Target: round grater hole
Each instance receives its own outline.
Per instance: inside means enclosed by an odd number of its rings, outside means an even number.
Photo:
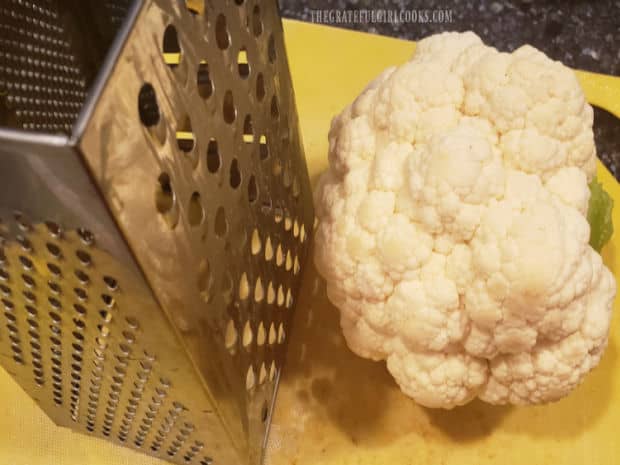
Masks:
[[[237,57],[237,63],[239,75],[242,79],[248,78],[250,74],[250,67],[247,50],[244,46],[239,51]]]
[[[163,41],[163,55],[164,61],[169,67],[174,68],[180,64],[181,58],[181,49],[178,38],[177,29],[172,25],[168,25],[164,32]]]
[[[10,288],[7,286],[3,284],[0,284],[0,293],[1,291],[3,295],[7,296],[11,296],[12,293]]]
[[[216,19],[215,26],[216,42],[218,47],[223,50],[228,48],[230,44],[230,37],[227,26],[227,21],[225,15],[219,14]]]
[[[90,278],[88,274],[81,270],[75,270],[75,275],[79,281],[82,285],[88,285],[90,281]]]
[[[215,233],[218,237],[223,237],[227,234],[228,228],[228,224],[224,208],[223,207],[219,207],[216,213],[214,225],[214,229]]]
[[[45,225],[48,231],[52,238],[57,239],[61,237],[62,231],[58,223],[51,221],[47,221],[46,220]]]
[[[224,96],[223,105],[223,118],[226,123],[231,124],[235,121],[237,115],[237,111],[234,102],[232,91],[227,90]]]
[[[26,238],[20,235],[16,235],[16,240],[20,245],[23,251],[27,253],[32,253],[33,249],[31,242]]]
[[[257,74],[256,85],[256,96],[258,101],[260,102],[264,99],[265,95],[265,87],[264,78],[262,73]]]
[[[51,281],[49,281],[48,284],[48,286],[51,292],[58,295],[62,293],[62,290],[59,284],[55,282]]]
[[[92,258],[89,253],[83,250],[79,250],[75,252],[78,259],[83,266],[88,267],[92,264]]]
[[[248,182],[248,199],[250,203],[254,203],[257,200],[258,196],[258,188],[254,174],[253,176],[252,174]]]
[[[216,173],[219,169],[221,165],[221,160],[218,147],[218,143],[215,139],[211,138],[208,145],[207,152],[207,167],[208,171],[212,173]]]
[[[0,281],[6,282],[9,281],[10,277],[8,273],[4,269],[0,269]]]
[[[23,267],[25,271],[30,271],[32,270],[34,266],[32,261],[28,258],[24,256],[21,256],[20,255],[19,260]]]
[[[257,5],[255,5],[252,11],[252,28],[254,35],[258,37],[262,32],[263,30],[263,26],[261,18],[260,7]]]
[[[25,231],[29,231],[33,228],[32,227],[30,223],[23,213],[22,213],[18,211],[14,212],[14,218],[16,223],[20,230]]]
[[[118,282],[113,278],[109,276],[106,276],[103,278],[104,282],[110,291],[114,291],[118,290]]]
[[[238,162],[236,158],[234,158],[231,163],[230,170],[230,185],[233,189],[237,189],[240,185],[242,181],[241,173],[239,167]]]
[[[204,99],[208,99],[212,96],[214,91],[214,87],[213,82],[210,76],[208,63],[204,60],[199,63],[197,74],[197,86],[199,95]]]
[[[87,311],[86,311],[85,307],[79,304],[74,304],[74,309],[78,314],[82,315],[86,315]]]
[[[36,304],[37,300],[36,296],[30,291],[26,290],[25,289],[22,293],[25,299],[31,304]]]
[[[77,231],[79,237],[82,243],[87,246],[91,246],[95,243],[95,238],[94,234],[90,231],[84,228],[78,228]]]
[[[143,125],[147,127],[151,127],[157,125],[160,120],[160,115],[159,108],[155,91],[153,87],[150,83],[144,83],[139,91],[138,100],[138,110],[140,119]]]
[[[61,278],[62,277],[62,273],[60,268],[56,265],[52,263],[48,263],[47,265],[48,269],[52,275],[53,275],[57,278]]]
[[[209,458],[210,457],[205,457],[202,461],[201,459],[200,465],[212,465],[213,463],[213,459]]]
[[[198,192],[194,192],[191,196],[188,211],[188,219],[190,226],[194,227],[199,226],[203,222],[205,214],[201,201],[201,197]]]
[[[274,63],[276,59],[276,54],[275,41],[273,35],[274,34],[271,34],[268,40],[268,56],[270,63]]]

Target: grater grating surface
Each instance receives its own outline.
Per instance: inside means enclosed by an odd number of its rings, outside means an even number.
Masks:
[[[78,123],[74,118],[27,120],[16,106],[3,107],[2,125],[52,132],[72,130],[71,137],[0,130],[0,212],[2,235],[0,266],[1,321],[0,330],[0,362],[56,423],[179,463],[260,463],[300,280],[313,223],[310,185],[297,126],[297,117],[276,2],[243,1],[211,2],[151,0],[133,6],[114,43],[99,48],[112,51],[91,79],[87,75],[96,58],[76,48],[72,58],[86,94],[80,94]],[[119,23],[125,7],[120,1],[92,2],[95,7],[107,9],[111,23]],[[21,92],[12,73],[0,74],[6,102]],[[12,9],[36,6],[37,13],[56,4],[50,1],[28,2],[15,0]],[[70,31],[76,17],[57,15]],[[101,43],[99,26],[96,39],[76,35],[85,43]]]

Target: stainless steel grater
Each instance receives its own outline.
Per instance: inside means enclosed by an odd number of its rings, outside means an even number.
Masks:
[[[298,128],[297,115],[276,1],[80,0],[4,0],[0,6],[0,363],[57,424],[181,464],[258,464],[261,460],[313,221],[311,191]]]

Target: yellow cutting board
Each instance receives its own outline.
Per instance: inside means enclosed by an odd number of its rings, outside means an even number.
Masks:
[[[382,363],[373,363],[354,356],[347,348],[340,333],[337,310],[327,302],[323,285],[312,266],[308,266],[294,324],[288,361],[282,382],[268,449],[268,465],[410,465],[563,464],[596,465],[620,464],[620,444],[620,383],[618,351],[620,324],[616,314],[609,347],[601,364],[571,396],[554,405],[530,408],[492,407],[479,402],[451,411],[436,411],[419,407],[400,393]],[[387,66],[404,62],[413,53],[414,43],[289,21],[285,21],[285,33],[309,167],[313,181],[326,166],[327,132],[331,117],[352,100],[371,79]],[[0,369],[0,465],[165,465],[163,462],[100,440],[55,427],[4,371]],[[620,79],[581,73],[580,78],[590,100],[620,116]],[[602,166],[598,176],[620,205],[620,187]],[[618,233],[604,252],[605,262],[615,271],[615,251],[620,245]],[[614,222],[620,230],[620,207],[615,210]]]
[[[491,464],[514,465],[603,465],[620,464],[620,318],[617,300],[610,344],[600,365],[573,394],[558,403],[539,407],[496,407],[476,401],[467,406],[448,411],[427,409],[419,406],[402,394],[382,363],[368,361],[351,354],[340,333],[338,311],[327,301],[324,285],[310,265],[306,270],[291,337],[287,363],[279,392],[269,445],[268,465],[482,465]],[[383,68],[406,61],[414,51],[414,43],[295,22],[286,23],[286,40],[308,163],[313,182],[327,166],[327,134],[331,117],[341,111]],[[602,106],[620,116],[620,79],[579,72],[579,77],[590,101]],[[599,176],[606,188],[615,198],[614,222],[620,231],[620,187],[604,167],[600,166]],[[605,263],[617,274],[615,252],[620,245],[620,232],[604,250]]]

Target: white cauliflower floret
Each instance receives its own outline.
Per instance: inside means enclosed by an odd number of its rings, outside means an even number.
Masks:
[[[594,174],[596,157],[592,129],[592,112],[572,71],[527,45],[508,55],[483,44],[473,32],[438,34],[420,42],[412,59],[400,67],[388,69],[333,121],[329,136],[329,169],[321,178],[315,198],[319,221],[315,262],[320,273],[326,278],[328,297],[341,310],[341,325],[349,347],[363,357],[384,361],[403,391],[425,406],[450,408],[478,397],[490,403],[530,404],[556,400],[568,394],[598,363],[605,349],[616,282],[588,241],[590,232],[586,217],[590,195],[588,185]]]

